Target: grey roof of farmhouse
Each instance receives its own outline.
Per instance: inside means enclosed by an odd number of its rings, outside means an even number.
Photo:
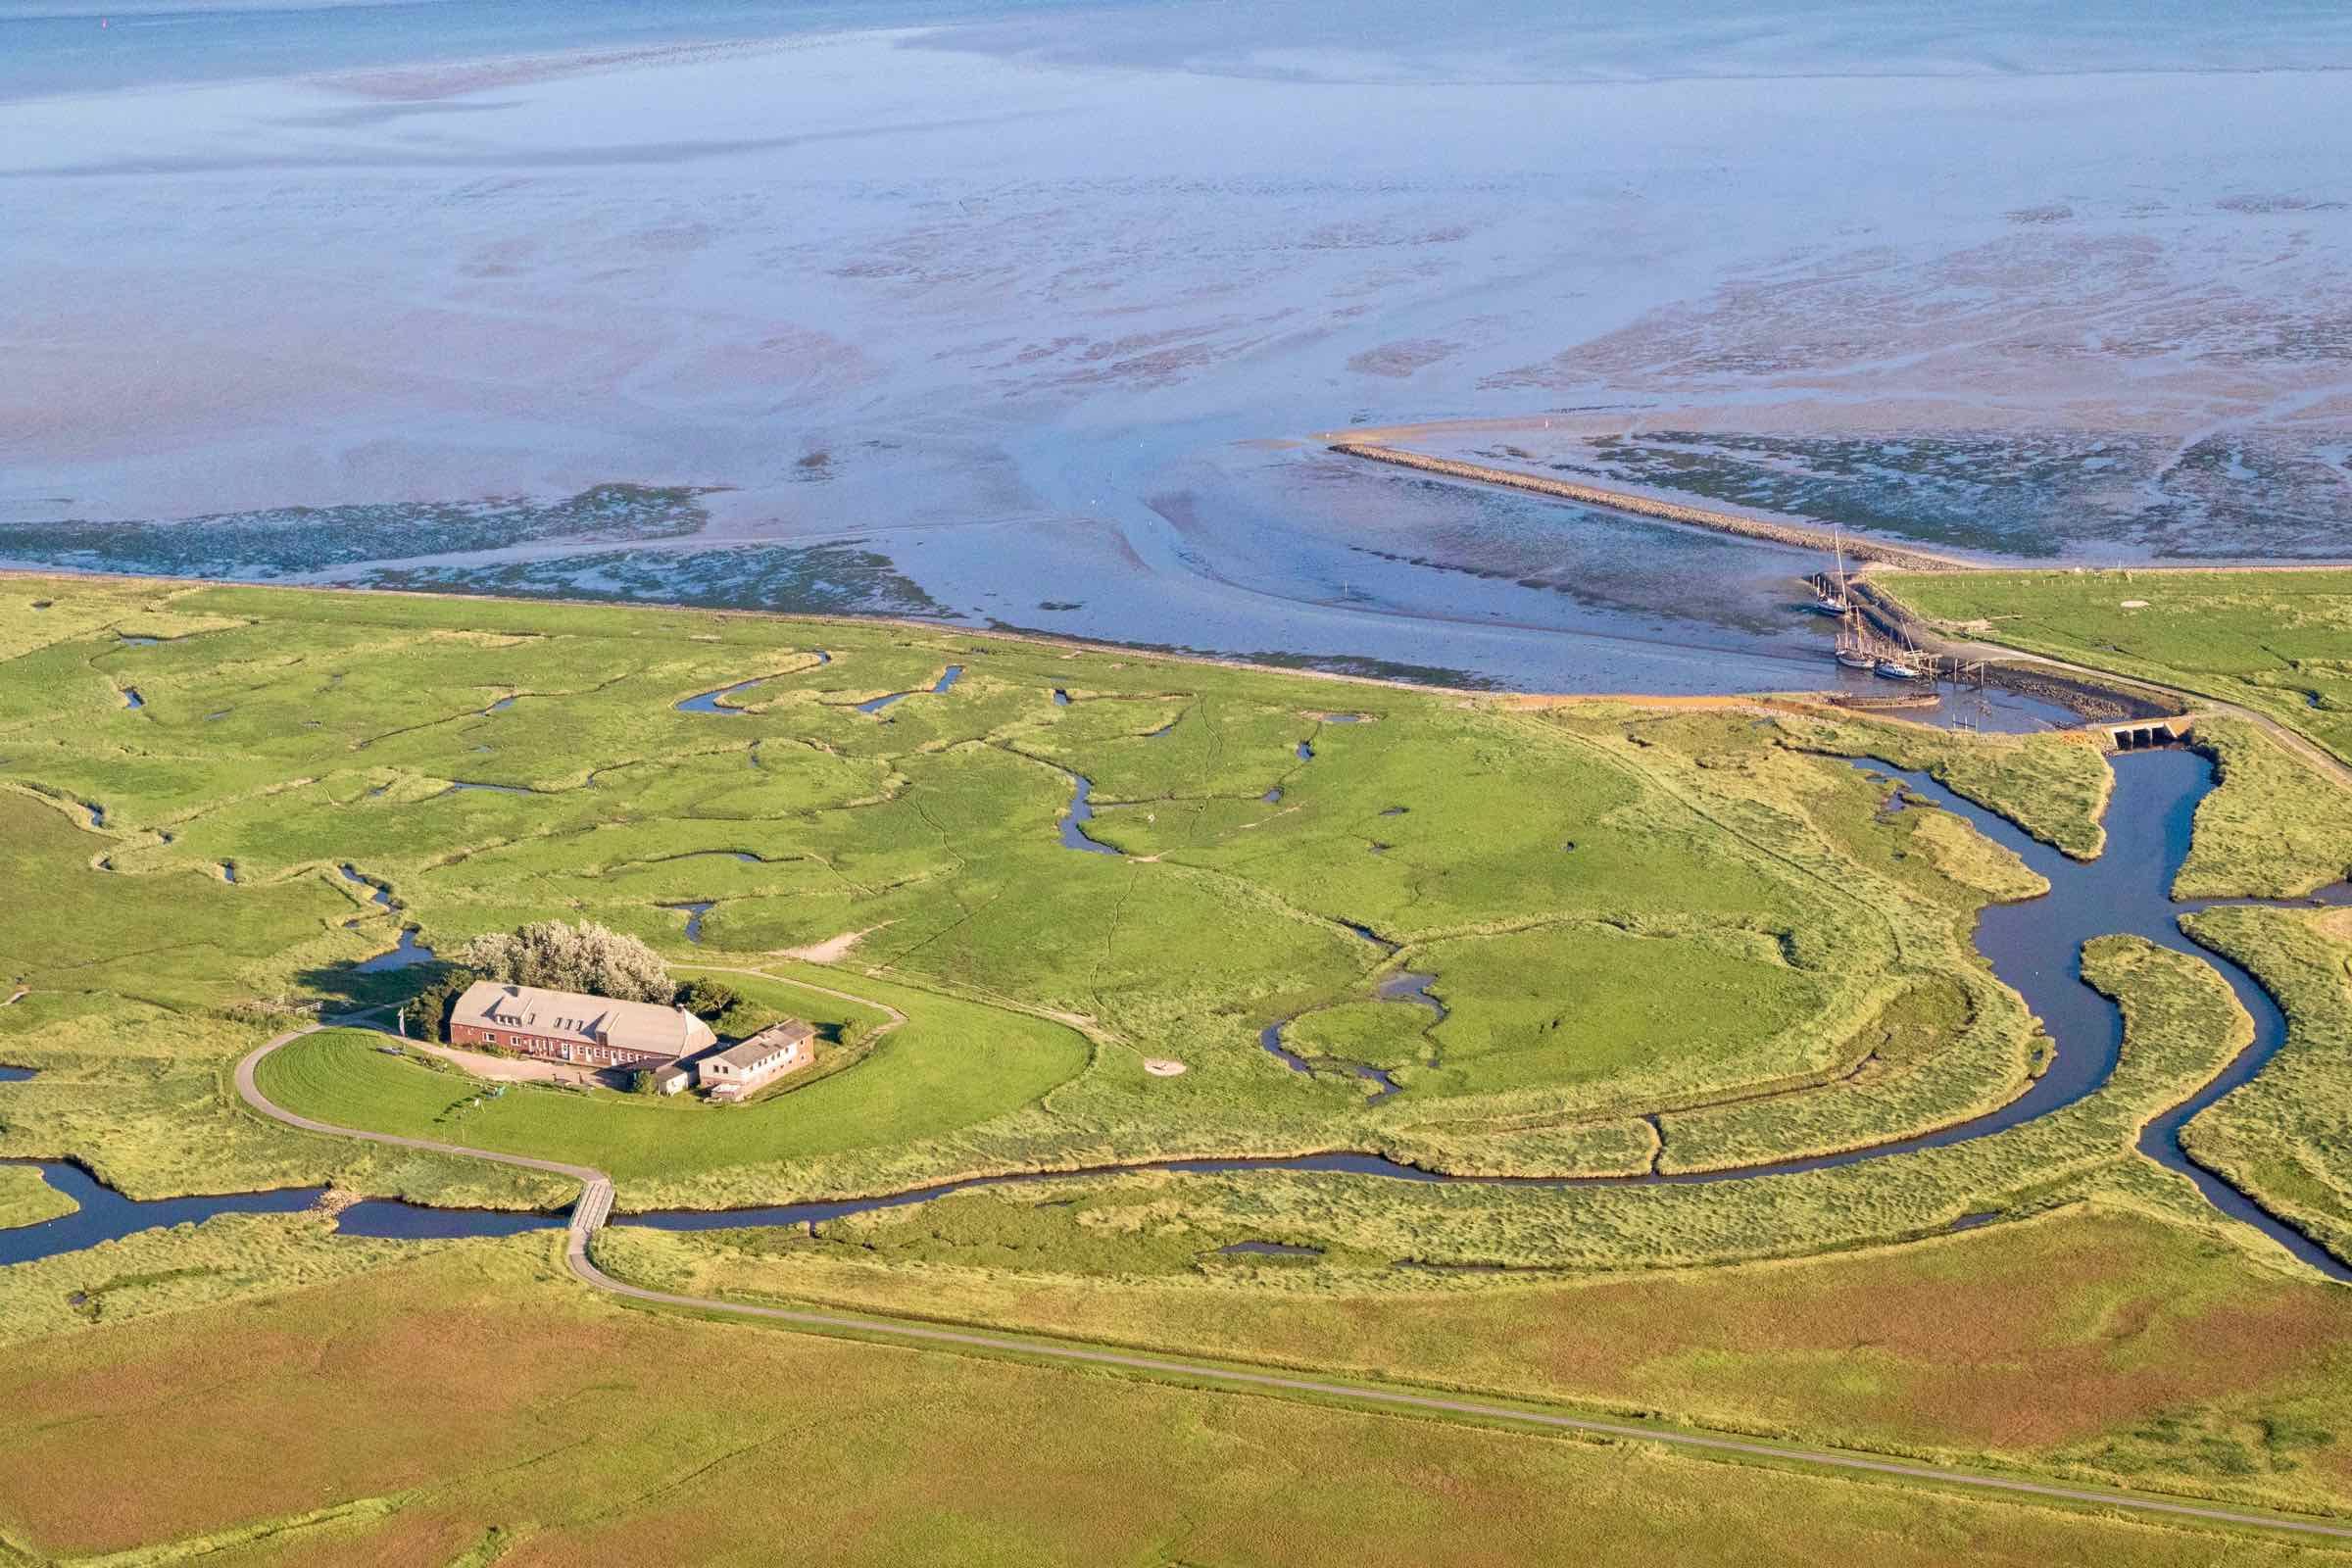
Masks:
[[[715,1038],[707,1024],[679,1007],[478,980],[458,999],[451,1015],[452,1024],[514,1031],[584,1045],[603,1045],[633,1052],[679,1056],[712,1044]]]

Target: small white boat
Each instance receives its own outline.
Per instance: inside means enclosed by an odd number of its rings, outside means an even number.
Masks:
[[[1917,647],[1898,630],[1894,639],[1879,645],[1875,667],[1878,675],[1885,678],[1911,681],[1926,681],[1935,678],[1936,666],[1934,658]]]

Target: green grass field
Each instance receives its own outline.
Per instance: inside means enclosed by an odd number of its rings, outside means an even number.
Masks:
[[[398,1001],[416,975],[361,970],[409,925],[433,949],[536,918],[594,918],[771,993],[770,1004],[878,1039],[755,1105],[730,1109],[525,1088],[456,1113],[464,1089],[350,1039],[312,1042],[271,1063],[270,1086],[295,1108],[382,1130],[466,1129],[479,1145],[592,1159],[614,1170],[625,1205],[743,1203],[912,1185],[964,1173],[1201,1154],[1374,1148],[1457,1169],[1579,1173],[1646,1165],[1657,1114],[1688,1167],[1840,1147],[1950,1120],[2014,1094],[2031,1065],[2032,1023],[1969,955],[1973,910],[2018,874],[1958,821],[1880,820],[1869,782],[1816,752],[1930,745],[1953,782],[2064,843],[2093,832],[2104,767],[2066,743],[1958,745],[1929,732],[1592,704],[1554,709],[927,629],[693,612],[20,578],[0,692],[0,866],[51,896],[0,909],[0,964],[33,993],[0,1016],[0,1045],[44,1072],[0,1102],[7,1153],[77,1154],[134,1193],[318,1181],[468,1201],[548,1201],[547,1183],[288,1135],[232,1105],[222,1068],[304,1001],[338,1008]],[[1934,980],[1967,999],[1866,1096],[1822,1093],[1867,1056],[1885,1009]],[[1372,1107],[1359,1078],[1291,1072],[1256,1042],[1279,1019],[1309,1053],[1390,1063],[1405,1091]],[[1095,780],[1093,835],[1125,855],[1076,854],[1057,835],[1077,773]],[[1450,1015],[1376,998],[1382,979],[1406,967],[1429,973]],[[852,937],[837,964],[796,964],[791,950]],[[680,711],[681,700],[725,686],[717,711]],[[852,1003],[791,989],[825,973]],[[695,946],[677,906],[709,903]],[[912,691],[874,715],[858,702]]]
[[[1211,1249],[1240,1227],[1093,1226],[1091,1257],[1058,1233],[991,1200],[965,1197],[900,1227],[905,1237],[827,1225],[823,1240],[774,1230],[674,1234],[620,1227],[600,1239],[600,1257],[635,1278],[701,1295],[887,1310],[904,1302],[908,1254],[923,1256],[924,1311],[1014,1331],[1070,1334],[1209,1357],[1258,1357],[1371,1376],[1399,1375],[1774,1436],[1804,1435],[1843,1446],[1949,1461],[1984,1457],[2097,1484],[2138,1485],[2290,1507],[2352,1507],[2352,1292],[2271,1270],[2127,1201],[2074,1202],[2032,1219],[1896,1247],[1650,1277],[1473,1279],[1422,1274],[1386,1288],[1313,1289],[1303,1279],[1335,1261],[1218,1255]],[[1261,1236],[1312,1240],[1279,1226]]]
[[[626,1211],[889,1191],[962,1175],[1188,1156],[1367,1149],[1463,1173],[1703,1170],[1878,1142],[2005,1102],[2034,1070],[2036,1025],[1969,944],[1982,906],[2039,890],[2024,864],[1947,812],[1902,809],[1849,757],[1922,767],[2077,857],[2099,853],[2107,763],[2078,738],[1984,738],[1782,710],[1475,698],[884,623],[116,582],[0,582],[0,879],[43,896],[0,902],[0,1058],[39,1072],[0,1087],[0,1155],[75,1156],[137,1196],[303,1184],[500,1207],[565,1203],[567,1182],[293,1131],[238,1104],[230,1064],[302,1017],[400,1001],[431,970],[363,971],[409,925],[437,950],[531,919],[597,919],[744,992],[731,1029],[796,1013],[823,1030],[815,1067],[741,1107],[521,1085],[499,1094],[351,1028],[311,1035],[267,1059],[264,1092],[320,1119],[609,1168]],[[1774,1561],[2233,1563],[2299,1559],[2252,1538],[872,1346],[619,1308],[561,1274],[552,1241],[365,1243],[308,1216],[231,1216],[0,1272],[0,1562],[144,1552],[141,1562],[937,1561],[942,1562]],[[1725,1187],[1439,1186],[1302,1172],[1066,1178],[773,1232],[604,1232],[604,1266],[646,1283],[880,1310],[1664,1414],[1696,1423],[2294,1509],[2352,1508],[2352,1327],[2343,1300],[2132,1149],[2139,1127],[2226,1062],[2250,1026],[2210,969],[2132,938],[2083,956],[2130,1024],[2122,1066],[2087,1100],[2003,1135],[1888,1161]],[[2192,1148],[2318,1235],[2351,1247],[2337,1064],[2351,934],[2334,915],[2225,909],[2195,927],[2275,986],[2295,1025],[2278,1066],[2191,1126]],[[2299,763],[2229,734],[2183,888],[2291,880],[2328,853],[2328,818],[2279,837],[2248,803],[2309,801]],[[1375,1103],[1352,1074],[1293,1072],[1256,1043],[1278,1021],[1292,1050],[1389,1067],[1402,1090]],[[1093,779],[1097,855],[1060,842],[1074,773]],[[42,1199],[0,1165],[0,1225]],[[1422,972],[1446,1015],[1379,989]],[[1285,1257],[1219,1250],[1251,1240],[1313,1250]],[[675,705],[746,681],[711,713]]]
[[[74,1211],[77,1206],[73,1200],[48,1185],[37,1170],[29,1166],[0,1165],[0,1229],[35,1224]]]
[[[1268,1240],[1322,1249],[1319,1259],[1263,1264],[1285,1291],[1377,1294],[1424,1286],[1427,1276],[1397,1264],[1544,1266],[1579,1272],[1681,1268],[1744,1259],[1786,1257],[1941,1234],[1967,1215],[2026,1216],[2087,1200],[2126,1204],[2189,1227],[2266,1267],[2290,1267],[2275,1247],[2243,1227],[2221,1224],[2186,1181],[2149,1164],[2132,1147],[2140,1125],[2210,1078],[2250,1038],[2251,1025],[2211,967],[2133,938],[2109,938],[2085,956],[2086,972],[2127,1004],[2131,1034],[2119,1070],[2101,1090],[2056,1112],[1986,1139],[1793,1177],[1722,1186],[1542,1188],[1387,1183],[1324,1174],[1165,1175],[971,1192],[918,1206],[875,1211],[827,1222],[814,1237],[780,1237],[776,1245],[821,1256],[841,1252],[915,1266],[977,1268],[1049,1280],[1070,1275],[1142,1279],[1195,1275],[1205,1252],[1241,1240]],[[1943,1003],[1928,997],[1903,1008],[1932,1016]],[[1219,1270],[1262,1266],[1247,1258],[1217,1260]],[[1667,1118],[1670,1152],[1677,1127],[1694,1118]]]
[[[2200,1161],[2227,1174],[2270,1208],[2340,1253],[2352,1252],[2352,1146],[2345,1133],[2352,1120],[2352,912],[2236,906],[2214,908],[2188,918],[2191,935],[2245,965],[2279,1003],[2289,1021],[2287,1046],[2260,1076],[2226,1099],[2186,1128],[2187,1147]]]
[[[2001,571],[1886,575],[1885,585],[1922,613],[2002,643],[2243,704],[2308,735],[2343,760],[2352,760],[2352,570],[2312,568],[2270,571]]]
[[[380,1033],[333,1030],[301,1040],[265,1060],[258,1082],[270,1099],[339,1124],[401,1131],[474,1147],[590,1163],[608,1171],[634,1197],[659,1201],[670,1184],[713,1169],[734,1169],[750,1184],[760,1172],[846,1152],[888,1150],[939,1140],[1034,1102],[1085,1067],[1087,1042],[1064,1026],[928,996],[909,1008],[907,1026],[891,1032],[847,1069],[777,1089],[742,1106],[711,1107],[686,1097],[655,1098],[603,1089],[586,1092],[521,1084],[491,1100],[468,1075],[383,1054]],[[817,1021],[847,1010],[834,1001],[787,984],[749,981],[742,988],[760,1002]]]
[[[2352,794],[2324,778],[2245,721],[2214,717],[2197,725],[2196,744],[2215,758],[2220,783],[2198,808],[2191,852],[2176,882],[2175,897],[2298,897],[2342,879],[2352,867]]]

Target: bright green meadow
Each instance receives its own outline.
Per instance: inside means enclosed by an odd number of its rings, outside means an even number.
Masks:
[[[816,1069],[741,1108],[528,1085],[485,1098],[441,1063],[386,1054],[362,1032],[311,1038],[267,1063],[263,1087],[292,1107],[339,1122],[600,1164],[615,1174],[623,1206],[714,1205],[892,1189],[966,1174],[1203,1155],[1368,1149],[1457,1170],[1585,1175],[1649,1167],[1700,1168],[1870,1142],[1979,1110],[2013,1095],[2035,1057],[2032,1022],[1968,949],[1973,911],[2023,872],[1955,818],[1876,812],[1880,787],[1823,752],[1927,758],[1959,787],[2070,847],[2093,842],[2104,764],[2063,737],[1967,747],[1910,726],[1486,699],[890,624],[271,590],[17,581],[0,682],[0,857],[44,897],[0,909],[0,960],[29,995],[0,1015],[0,1051],[42,1071],[5,1099],[7,1153],[76,1156],[137,1195],[331,1180],[368,1191],[490,1202],[555,1200],[544,1179],[289,1134],[232,1103],[225,1065],[309,1002],[330,1014],[398,1003],[431,968],[369,971],[406,926],[428,949],[547,917],[597,919],[746,990],[752,1022],[796,1013],[824,1026]],[[1076,776],[1093,780],[1092,852],[1064,842]],[[1411,970],[1446,1009],[1380,996],[1383,979]],[[1269,1024],[1318,1070],[1296,1072],[1258,1044]],[[1348,1062],[1390,1069],[1400,1092],[1380,1098]],[[692,943],[684,905],[710,905]]]
[[[74,1158],[133,1197],[309,1185],[449,1203],[561,1209],[569,1181],[289,1129],[238,1101],[232,1065],[272,1035],[325,1021],[262,1062],[265,1095],[327,1123],[599,1166],[618,1188],[596,1260],[624,1280],[731,1299],[824,1305],[1432,1386],[2272,1509],[2352,1510],[2352,1298],[2136,1152],[2141,1127],[2207,1082],[2251,1039],[2251,1022],[2211,966],[2132,936],[2096,939],[2080,961],[2127,1022],[2117,1071],[2075,1104],[1996,1135],[1869,1162],[1720,1185],[1427,1183],[1307,1170],[1100,1170],[1199,1157],[1366,1152],[1462,1175],[1585,1177],[1707,1171],[1872,1146],[2011,1101],[2047,1058],[2037,1023],[1972,946],[1984,905],[2045,890],[2015,855],[1853,760],[1921,768],[2077,858],[2101,854],[2110,766],[2085,735],[1970,736],[1782,701],[1538,700],[1439,691],[891,622],[80,579],[0,579],[0,1061],[37,1070],[0,1088],[0,1159]],[[427,1244],[360,1239],[317,1214],[232,1215],[0,1269],[0,1562],[1327,1561],[1371,1524],[1388,1560],[2053,1561],[2343,1561],[2329,1546],[1662,1454],[805,1336],[621,1304],[567,1276],[553,1235]],[[482,1078],[382,1032],[441,965],[382,960],[548,918],[599,921],[739,992],[726,1033],[796,1015],[818,1026],[816,1062],[738,1105]],[[2230,907],[2189,922],[2279,997],[2292,1027],[2273,1067],[2189,1125],[2191,1152],[2341,1254],[2351,1255],[2352,932],[2341,911]],[[2330,781],[2248,721],[2206,730],[2225,781],[2199,811],[2183,895],[2308,892],[2345,844]],[[629,1210],[771,1204],[1020,1172],[1042,1177],[801,1226],[668,1232],[625,1224]],[[0,1162],[0,1228],[38,1223],[62,1203],[27,1166]],[[1156,1470],[1176,1494],[1225,1499],[1178,1531],[1132,1478]]]

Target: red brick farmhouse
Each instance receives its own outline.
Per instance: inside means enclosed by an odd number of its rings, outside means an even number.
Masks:
[[[488,1046],[594,1068],[655,1066],[714,1046],[717,1039],[708,1025],[682,1008],[485,981],[471,985],[456,1003],[450,1016],[450,1041],[459,1046]]]

